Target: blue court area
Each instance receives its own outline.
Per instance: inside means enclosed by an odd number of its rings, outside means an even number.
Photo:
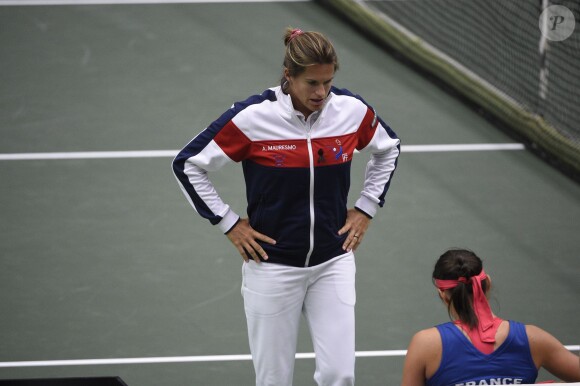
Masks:
[[[357,383],[361,385],[397,385],[400,381],[405,348],[415,331],[449,320],[430,280],[434,260],[449,247],[468,247],[481,256],[494,284],[492,307],[499,316],[541,326],[576,352],[579,344],[580,298],[580,186],[536,157],[471,109],[378,47],[317,3],[309,1],[163,4],[0,6],[0,379],[27,378],[119,376],[130,386],[251,385],[253,380],[241,294],[241,258],[222,233],[197,215],[183,197],[170,168],[172,155],[234,102],[278,84],[283,54],[282,32],[288,26],[320,31],[332,38],[342,63],[334,84],[362,95],[402,139],[402,153],[386,204],[374,220],[357,254]],[[212,176],[221,196],[240,214],[246,209],[241,167],[235,164]],[[308,331],[304,325],[299,339],[294,384],[311,386],[314,364]],[[361,190],[366,159],[354,156],[352,198]],[[539,380],[552,379],[543,372]]]

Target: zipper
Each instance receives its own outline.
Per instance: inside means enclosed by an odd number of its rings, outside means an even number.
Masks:
[[[310,222],[310,230],[309,234],[310,242],[310,247],[306,257],[305,267],[308,267],[311,255],[313,251],[314,245],[314,220],[315,222],[314,213],[314,160],[311,139],[311,126],[310,129],[307,129],[307,142],[309,158],[310,177],[309,192],[309,200]]]
[[[304,127],[306,134],[309,162],[310,177],[309,186],[309,207],[310,219],[309,242],[309,249],[306,256],[304,268],[309,266],[310,258],[313,252],[314,246],[314,226],[315,222],[314,209],[314,159],[312,145],[311,134],[313,126],[319,125],[322,117],[320,115],[314,124],[312,124],[306,120],[302,121],[296,114],[293,114],[294,118],[300,125]]]

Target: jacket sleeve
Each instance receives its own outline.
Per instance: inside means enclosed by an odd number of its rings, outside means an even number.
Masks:
[[[370,153],[371,157],[366,168],[364,186],[360,198],[355,202],[355,207],[372,218],[376,213],[379,207],[383,207],[385,202],[385,198],[395,171],[400,153],[400,140],[392,129],[383,121],[382,121],[370,106],[368,112],[365,118],[366,123],[362,124],[359,130],[359,142],[357,148],[361,153]]]
[[[249,147],[249,141],[228,117],[227,113],[203,131],[178,153],[172,164],[175,176],[181,189],[192,206],[201,216],[209,220],[211,224],[218,225],[222,232],[227,233],[240,218],[220,197],[208,176],[208,172],[216,171],[228,163],[234,161],[240,161]]]

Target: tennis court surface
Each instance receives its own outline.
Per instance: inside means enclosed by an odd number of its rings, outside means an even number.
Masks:
[[[378,213],[357,255],[357,385],[397,385],[401,378],[404,350],[415,331],[449,320],[429,279],[435,259],[449,247],[468,247],[481,256],[494,283],[492,306],[499,316],[546,328],[572,350],[578,351],[580,312],[580,186],[536,156],[461,101],[371,41],[323,5],[309,1],[163,3],[35,5],[10,5],[0,0],[0,363],[0,379],[100,377],[119,377],[130,386],[251,385],[253,380],[241,294],[241,259],[225,237],[188,207],[170,168],[173,154],[234,102],[278,84],[283,54],[282,32],[288,26],[321,31],[333,39],[341,65],[334,84],[362,95],[403,140],[402,153],[385,208]],[[240,213],[244,213],[245,197],[240,165],[232,165],[212,177],[222,197]],[[313,385],[314,359],[305,325],[299,338],[294,384]],[[366,160],[357,154],[353,164],[352,201],[361,189]],[[539,380],[553,379],[542,371]]]

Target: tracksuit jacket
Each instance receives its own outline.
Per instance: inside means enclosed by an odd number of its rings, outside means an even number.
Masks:
[[[321,111],[312,113],[307,120],[293,108],[290,96],[282,92],[281,87],[274,87],[235,104],[192,140],[173,160],[173,170],[181,188],[196,211],[226,233],[236,224],[240,217],[220,198],[207,175],[230,162],[241,162],[246,185],[247,211],[250,224],[255,230],[276,240],[276,244],[272,245],[258,241],[269,256],[268,262],[300,267],[315,266],[345,253],[342,246],[347,234],[339,236],[338,231],[346,221],[348,195],[350,184],[350,169],[355,149],[362,153],[371,153],[371,158],[367,165],[364,187],[354,207],[372,218],[384,203],[400,152],[400,142],[396,135],[361,98],[344,89],[332,87]]]

